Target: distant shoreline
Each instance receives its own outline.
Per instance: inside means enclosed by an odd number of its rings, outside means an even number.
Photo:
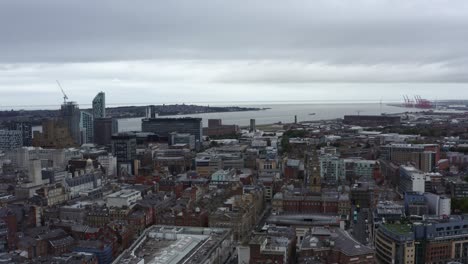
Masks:
[[[175,104],[171,105],[154,105],[155,109],[159,116],[171,116],[196,114],[217,113],[237,112],[256,111],[261,111],[271,109],[269,108],[248,107],[232,106],[206,106],[191,104]],[[37,110],[6,110],[0,111],[0,123],[13,120],[28,120],[34,125],[40,125],[43,119],[52,118],[56,118],[60,116],[60,109],[49,110],[43,109],[39,109]],[[147,106],[120,106],[116,107],[106,107],[107,116],[117,119],[138,118],[142,118],[146,116],[146,112]],[[90,107],[85,109],[79,109],[82,111],[91,111]]]

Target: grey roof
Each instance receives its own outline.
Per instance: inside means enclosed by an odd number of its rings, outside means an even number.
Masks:
[[[367,254],[372,254],[374,251],[369,247],[365,246],[361,244],[357,241],[352,238],[346,231],[337,228],[335,234],[339,235],[334,239],[335,243],[335,247],[334,248],[339,250],[348,256],[362,255]]]
[[[314,227],[304,238],[301,244],[301,249],[308,249],[312,248],[319,249],[330,249],[335,251],[339,251],[348,256],[354,256],[372,254],[375,252],[369,247],[361,244],[353,238],[345,231],[339,228],[335,228],[331,229],[320,227]],[[321,235],[327,238],[320,238]],[[329,242],[334,242],[333,244]]]
[[[300,160],[292,159],[288,159],[287,164],[287,166],[294,167],[298,167],[300,164]]]

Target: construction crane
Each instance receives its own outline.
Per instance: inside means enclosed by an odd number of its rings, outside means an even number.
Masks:
[[[57,83],[60,88],[63,95],[64,103],[65,105],[67,98],[68,100],[68,97],[65,93],[59,81],[57,79],[56,81]]]

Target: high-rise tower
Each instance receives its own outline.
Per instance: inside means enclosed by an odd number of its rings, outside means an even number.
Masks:
[[[82,134],[82,142],[83,144],[88,143],[93,143],[94,141],[94,119],[92,114],[86,111],[81,111],[80,126]]]
[[[78,106],[75,102],[64,102],[61,107],[61,117],[63,121],[68,128],[70,133],[76,144],[81,145],[80,119],[81,115],[80,110]]]
[[[93,117],[96,118],[105,118],[106,116],[105,96],[105,93],[103,92],[99,92],[95,97],[92,102],[92,107]]]

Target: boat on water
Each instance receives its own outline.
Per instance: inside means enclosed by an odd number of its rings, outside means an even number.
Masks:
[[[315,115],[317,113],[309,113],[309,115]]]

